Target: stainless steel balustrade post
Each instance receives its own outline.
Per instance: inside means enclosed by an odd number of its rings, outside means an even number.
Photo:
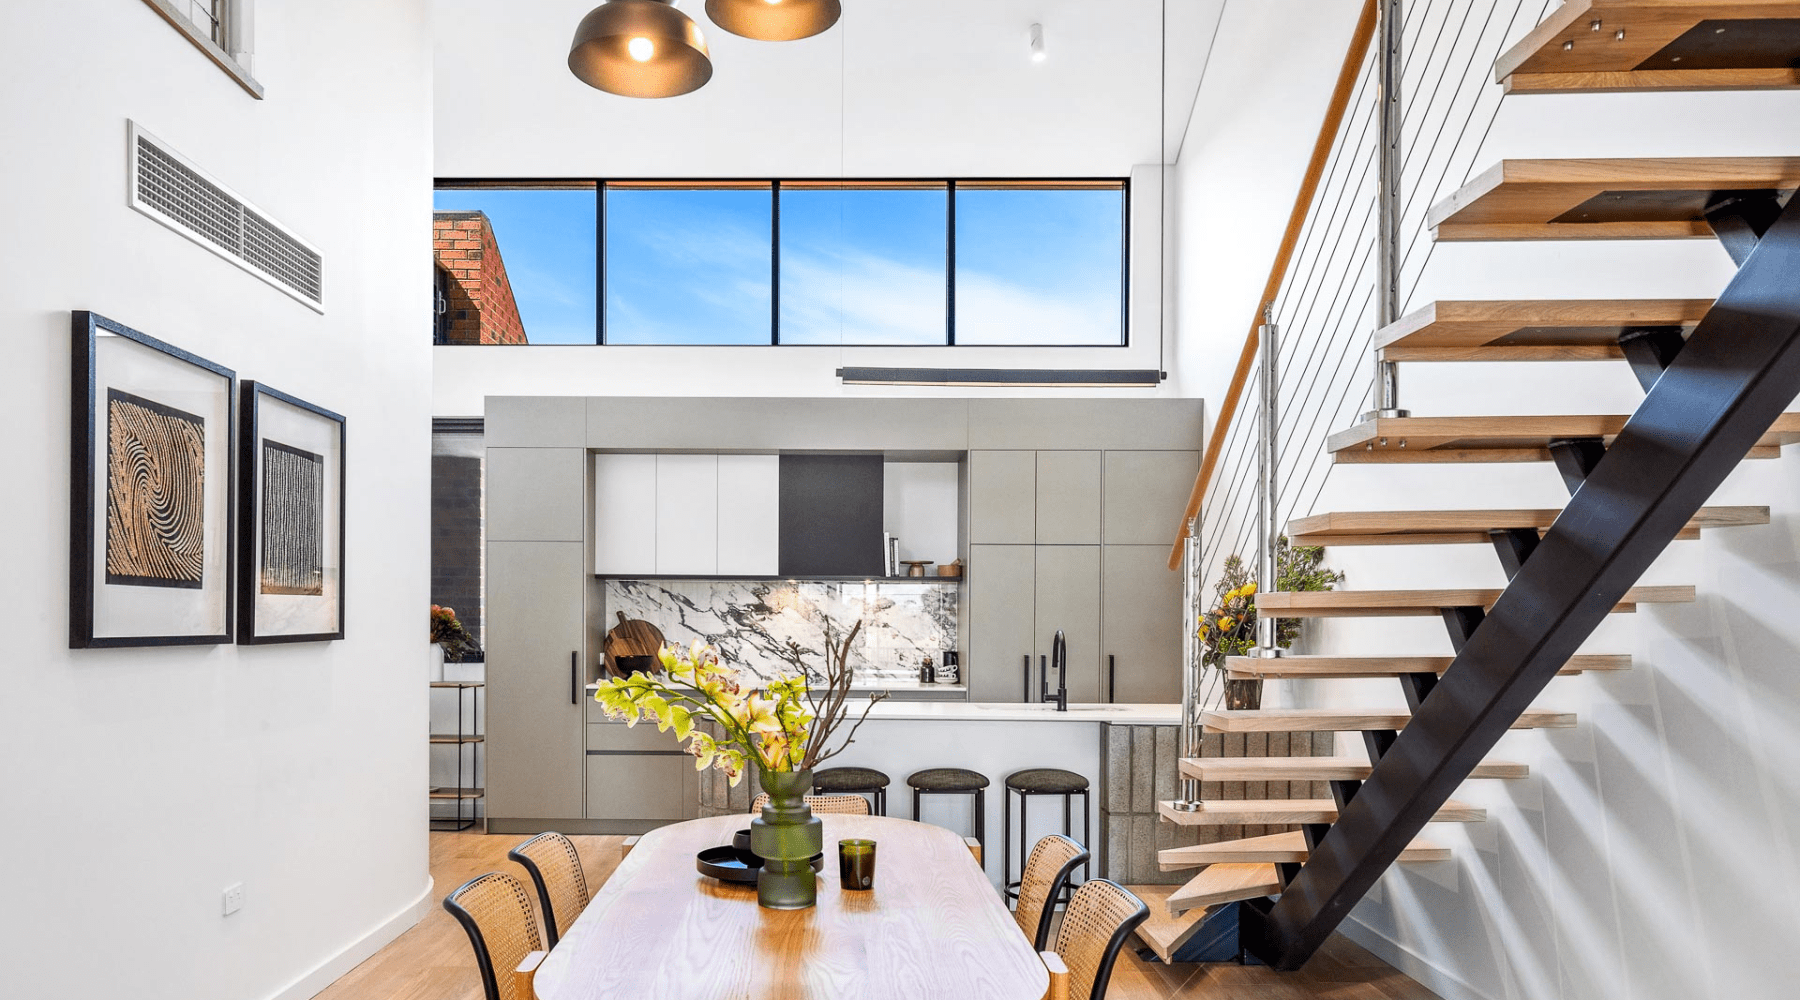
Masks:
[[[1280,421],[1279,392],[1279,331],[1270,307],[1265,312],[1265,322],[1259,329],[1261,407],[1258,455],[1257,521],[1256,526],[1258,566],[1256,578],[1259,603],[1261,592],[1279,590],[1278,549],[1282,531],[1279,509],[1279,443]],[[1256,641],[1258,657],[1279,657],[1282,652],[1277,643],[1276,620],[1258,613]]]
[[[1204,688],[1204,665],[1196,627],[1202,610],[1202,548],[1200,540],[1200,516],[1189,519],[1183,550],[1182,570],[1184,619],[1181,715],[1178,736],[1180,758],[1200,757],[1201,747],[1200,702]],[[1199,808],[1199,783],[1194,779],[1182,776],[1179,797],[1172,805],[1175,809],[1196,812]]]
[[[1379,123],[1377,218],[1377,330],[1397,320],[1401,309],[1400,283],[1401,259],[1403,110],[1402,105],[1404,0],[1381,0],[1379,12],[1379,42],[1377,74]],[[1360,419],[1404,417],[1410,414],[1399,406],[1398,372],[1396,364],[1382,360],[1376,353],[1372,409]]]

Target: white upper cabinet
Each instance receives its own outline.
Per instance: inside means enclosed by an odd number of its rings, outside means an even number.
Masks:
[[[595,573],[604,576],[773,576],[779,573],[779,456],[772,455],[654,454],[599,454],[594,456],[594,501]]]
[[[718,573],[718,455],[655,455],[657,491],[655,534],[656,542],[655,574],[667,576],[710,576]]]
[[[657,531],[658,472],[657,456],[648,454],[600,454],[594,456],[595,502],[595,573],[610,576],[652,575],[658,572]]]
[[[717,574],[731,576],[775,576],[779,571],[779,455],[719,455],[717,461]]]

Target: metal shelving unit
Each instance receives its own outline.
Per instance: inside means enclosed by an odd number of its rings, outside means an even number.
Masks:
[[[465,715],[464,694],[469,693],[468,726],[474,729],[480,716],[480,695],[485,683],[477,681],[436,681],[429,684],[431,689],[454,689],[457,693],[457,728],[455,733],[431,734],[428,741],[433,745],[450,745],[455,747],[457,770],[456,783],[451,786],[430,786],[428,796],[431,801],[455,801],[455,818],[430,818],[431,829],[451,832],[469,829],[477,823],[474,803],[485,796],[484,787],[468,785],[476,776],[478,759],[485,737],[482,733],[466,731],[464,724]],[[464,802],[469,803],[468,814],[464,815]]]

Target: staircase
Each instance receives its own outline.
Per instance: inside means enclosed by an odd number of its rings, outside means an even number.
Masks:
[[[1703,506],[1732,469],[1746,458],[1775,458],[1800,438],[1800,414],[1782,412],[1800,391],[1800,210],[1790,199],[1800,184],[1800,157],[1504,160],[1432,207],[1427,218],[1437,242],[1716,238],[1739,267],[1717,299],[1462,301],[1433,302],[1375,332],[1375,346],[1389,362],[1603,361],[1629,364],[1646,394],[1633,414],[1376,417],[1331,434],[1324,447],[1339,464],[1553,463],[1571,495],[1564,508],[1331,512],[1292,519],[1286,530],[1299,545],[1490,544],[1509,578],[1505,589],[1382,590],[1259,594],[1258,614],[1279,618],[1433,615],[1446,623],[1452,655],[1240,657],[1227,661],[1230,677],[1274,679],[1395,678],[1401,691],[1393,708],[1218,710],[1201,715],[1210,732],[1325,731],[1361,733],[1368,757],[1183,759],[1182,776],[1203,781],[1326,781],[1333,798],[1162,804],[1163,820],[1182,825],[1292,824],[1293,832],[1163,850],[1158,859],[1164,871],[1199,869],[1193,879],[1164,898],[1155,937],[1170,952],[1211,907],[1238,904],[1243,951],[1281,970],[1301,967],[1391,865],[1447,860],[1451,852],[1419,837],[1427,824],[1484,822],[1485,812],[1451,798],[1464,780],[1523,778],[1526,767],[1488,758],[1509,729],[1576,726],[1574,714],[1531,706],[1559,675],[1630,669],[1629,656],[1577,651],[1606,616],[1646,604],[1694,601],[1694,587],[1640,586],[1639,577],[1670,542],[1729,527],[1769,523],[1767,506]],[[1800,88],[1800,4],[1719,0],[1569,0],[1496,62],[1496,80],[1510,93]]]

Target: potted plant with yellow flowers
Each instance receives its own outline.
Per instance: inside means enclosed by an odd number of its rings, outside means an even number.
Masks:
[[[813,687],[811,673],[794,658],[799,672],[781,675],[757,687],[721,660],[717,650],[696,640],[685,650],[666,644],[657,655],[666,672],[655,676],[639,672],[600,684],[594,696],[606,713],[633,726],[647,718],[687,743],[700,771],[710,767],[723,771],[734,787],[753,766],[770,800],[751,824],[751,850],[765,861],[758,878],[758,903],[769,908],[796,909],[814,906],[817,887],[810,860],[822,851],[822,825],[806,803],[816,765],[848,747],[872,706],[886,695],[874,694],[842,742],[833,748],[830,742],[848,716],[851,675],[847,657],[861,622],[839,643],[832,641],[828,621],[822,689]]]
[[[1227,671],[1228,657],[1248,655],[1257,645],[1257,607],[1254,599],[1259,587],[1238,555],[1227,556],[1214,590],[1218,598],[1213,607],[1200,616],[1196,634],[1201,643],[1203,664],[1218,671],[1223,679],[1225,705],[1229,709],[1259,709],[1263,685],[1260,679],[1231,679]],[[1276,563],[1278,591],[1330,591],[1346,577],[1343,573],[1322,567],[1323,547],[1292,547],[1285,535],[1279,538]],[[1300,636],[1303,621],[1286,617],[1277,621],[1275,632],[1276,647],[1287,651]]]

